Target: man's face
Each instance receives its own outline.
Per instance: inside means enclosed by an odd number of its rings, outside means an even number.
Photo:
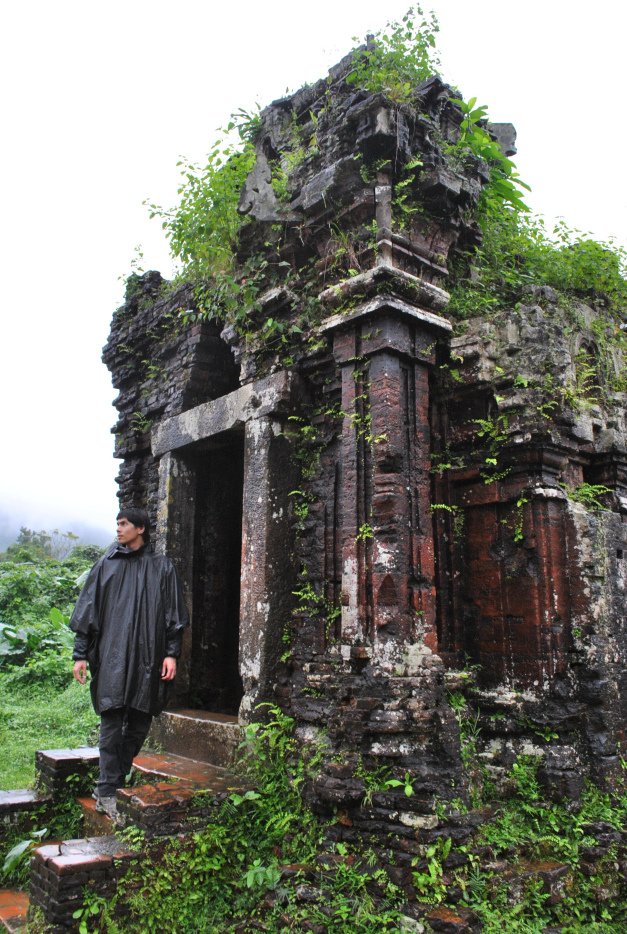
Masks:
[[[143,544],[143,534],[145,530],[144,526],[135,526],[127,519],[123,517],[117,520],[117,538],[118,542],[132,550],[138,550]]]

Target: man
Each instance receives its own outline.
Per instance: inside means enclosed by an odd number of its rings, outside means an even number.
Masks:
[[[124,786],[125,778],[148,733],[152,718],[164,708],[168,688],[175,677],[183,630],[189,622],[176,572],[169,558],[153,553],[149,543],[149,520],[145,510],[131,507],[119,511],[117,518],[117,541],[93,567],[81,592],[69,625],[75,633],[73,676],[82,684],[86,683],[88,663],[91,676],[90,690],[94,707],[101,718],[100,735],[100,771],[96,790],[97,810],[116,818],[116,789]]]

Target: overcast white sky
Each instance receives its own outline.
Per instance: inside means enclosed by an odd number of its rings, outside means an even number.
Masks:
[[[4,4],[0,19],[0,74],[4,91],[0,161],[2,304],[0,371],[2,456],[0,462],[0,527],[9,520],[36,528],[73,529],[78,521],[113,529],[116,506],[111,428],[115,421],[114,392],[99,356],[137,244],[143,246],[143,267],[173,272],[158,221],[148,221],[144,198],[170,205],[176,201],[178,155],[201,161],[232,110],[261,105],[323,75],[361,37],[406,13],[410,0],[337,0],[218,3],[207,0],[109,0],[105,5],[83,0],[25,0]],[[627,5],[611,0],[585,4],[572,0],[433,0],[422,5],[438,13],[443,77],[488,106],[492,120],[514,122],[518,131],[518,169],[532,187],[531,206],[550,217],[563,215],[571,225],[627,242],[625,163],[627,136],[624,108]]]

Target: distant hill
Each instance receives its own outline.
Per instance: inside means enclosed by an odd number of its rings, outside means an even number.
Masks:
[[[80,522],[59,523],[54,526],[61,532],[70,532],[78,536],[80,544],[92,544],[104,546],[113,541],[115,537],[115,529],[107,529]],[[29,524],[10,519],[5,515],[0,515],[0,552],[5,550],[8,546],[16,541],[22,525]],[[46,527],[46,531],[50,531],[50,528]],[[41,531],[38,527],[35,531]]]

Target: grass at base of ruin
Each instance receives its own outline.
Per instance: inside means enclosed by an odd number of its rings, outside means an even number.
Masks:
[[[23,789],[33,785],[35,777],[35,751],[42,749],[73,747],[96,742],[98,719],[92,707],[88,688],[72,681],[70,669],[66,688],[45,683],[20,683],[17,671],[0,672],[0,790]]]

